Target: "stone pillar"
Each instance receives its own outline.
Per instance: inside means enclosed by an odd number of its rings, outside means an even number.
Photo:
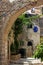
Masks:
[[[3,43],[3,41],[0,37],[0,65],[8,65],[8,54],[7,49],[8,51],[7,47],[7,43]]]
[[[2,55],[2,65],[8,65],[8,46],[7,48],[8,44],[7,46],[7,41],[3,41],[2,44],[2,53],[1,51]]]
[[[7,49],[7,41],[5,40],[3,40],[3,27],[1,23],[2,23],[0,20],[0,65],[8,65],[8,58],[7,60],[8,55],[6,54],[8,54]]]

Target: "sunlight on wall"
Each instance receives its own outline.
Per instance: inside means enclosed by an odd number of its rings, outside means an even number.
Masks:
[[[11,2],[16,1],[14,0],[8,0]]]

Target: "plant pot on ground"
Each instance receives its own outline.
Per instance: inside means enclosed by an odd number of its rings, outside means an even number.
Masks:
[[[18,55],[12,55],[10,56],[11,60],[15,60],[16,61],[21,58],[21,54],[16,54]]]
[[[21,58],[21,55],[17,49],[12,42],[10,49],[11,51],[10,59],[11,57],[11,60],[15,60],[15,61]]]

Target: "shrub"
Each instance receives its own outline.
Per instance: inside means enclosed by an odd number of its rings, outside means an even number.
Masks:
[[[36,51],[34,53],[34,57],[37,58],[41,58],[42,61],[43,59],[43,44],[42,42],[39,46],[38,44]]]

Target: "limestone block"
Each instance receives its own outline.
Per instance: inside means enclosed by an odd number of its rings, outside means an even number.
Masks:
[[[40,63],[32,63],[32,65],[43,65]]]
[[[23,65],[29,65],[29,63],[28,62],[24,62]]]

